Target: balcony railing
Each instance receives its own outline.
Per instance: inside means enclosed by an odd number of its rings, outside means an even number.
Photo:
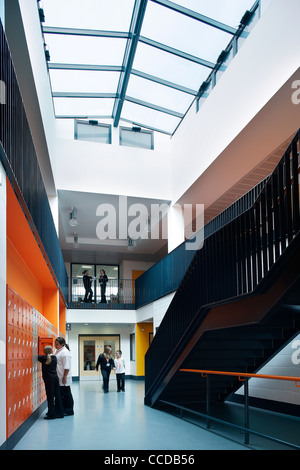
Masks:
[[[118,309],[135,309],[135,284],[133,279],[109,279],[106,286],[105,294],[105,298],[102,298],[101,293],[101,288],[98,279],[93,280],[91,288],[93,293],[92,297],[92,301],[85,301],[85,290],[82,278],[77,278],[75,277],[70,279],[69,285],[70,291],[69,299],[70,297],[69,308],[91,309],[98,308],[103,309],[107,308]]]

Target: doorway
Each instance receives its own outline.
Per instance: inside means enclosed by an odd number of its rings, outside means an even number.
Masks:
[[[97,372],[96,367],[97,360],[100,354],[104,353],[104,347],[109,345],[112,349],[112,358],[115,358],[115,354],[116,350],[120,349],[120,335],[95,335],[91,336],[81,335],[79,337],[79,372],[80,380],[102,380],[102,377],[100,369]],[[112,371],[111,378],[112,380],[115,379],[115,375]]]

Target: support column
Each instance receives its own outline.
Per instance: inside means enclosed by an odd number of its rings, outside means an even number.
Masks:
[[[169,253],[182,243],[184,242],[184,216],[182,208],[179,204],[174,204],[176,205],[170,207],[168,214],[168,253]]]

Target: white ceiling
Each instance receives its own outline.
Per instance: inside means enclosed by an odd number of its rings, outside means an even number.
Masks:
[[[145,229],[138,225],[136,230],[141,233],[144,239],[140,238],[134,241],[135,245],[133,249],[129,248],[127,237],[120,233],[119,218],[119,208],[124,215],[124,209],[127,208],[126,227],[126,235],[128,231],[128,225],[140,218],[140,213],[135,211],[134,203],[141,205],[149,215],[151,221],[151,209],[155,204],[163,208],[168,205],[169,201],[136,198],[112,195],[98,194],[59,190],[58,194],[59,212],[59,239],[61,248],[66,261],[75,262],[105,263],[110,264],[119,263],[124,259],[151,261],[157,261],[167,253],[167,239],[162,238],[162,227],[167,227],[167,217],[160,213],[159,230],[160,237],[155,240],[156,232],[152,224],[152,232],[148,234]],[[109,204],[110,208],[115,210],[117,216],[112,220],[116,222],[116,240],[110,236],[106,239],[100,238],[101,234],[97,233],[97,224],[102,221],[107,220],[107,212],[102,212],[103,215],[97,215],[97,208],[101,207],[105,208],[104,204]],[[77,210],[77,226],[73,227],[69,225],[69,217],[72,207]],[[74,242],[74,233],[78,236],[79,247],[75,249]],[[133,208],[134,215],[130,215],[130,208]],[[108,229],[107,225],[104,230]]]

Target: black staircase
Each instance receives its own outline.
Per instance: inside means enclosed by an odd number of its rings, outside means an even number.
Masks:
[[[298,131],[273,173],[266,181],[254,204],[242,214],[206,238],[202,249],[196,253],[182,281],[146,355],[145,366],[145,405],[156,407],[162,400],[193,408],[206,401],[206,381],[198,374],[182,372],[178,369],[195,369],[255,373],[275,354],[300,331],[300,257],[299,169],[299,152],[300,132]],[[242,385],[238,377],[220,376],[211,376],[210,383],[211,400],[221,402]]]

